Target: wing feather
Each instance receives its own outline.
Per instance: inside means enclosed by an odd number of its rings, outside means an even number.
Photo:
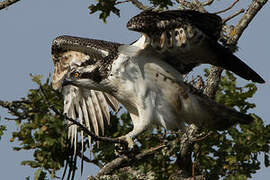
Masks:
[[[112,96],[106,93],[104,93],[104,96],[107,102],[113,110],[114,111],[118,111],[119,102]]]
[[[96,92],[97,96],[98,97],[100,106],[102,110],[103,116],[104,114],[106,121],[107,119],[107,123],[110,124],[110,116],[109,109],[109,105],[106,101],[104,94],[100,92]]]
[[[206,34],[212,38],[216,40],[220,37],[220,33],[222,29],[222,19],[218,15],[209,13],[202,13],[197,11],[191,10],[176,10],[162,11],[146,10],[135,16],[130,19],[127,24],[127,28],[130,30],[141,32],[149,34],[149,33],[162,32],[170,30],[181,27],[186,24],[190,24],[198,28]]]
[[[64,112],[68,117],[79,121],[82,125],[86,126],[88,130],[93,131],[97,135],[104,134],[104,130],[105,122],[109,123],[110,121],[109,105],[113,110],[117,110],[118,103],[116,99],[102,92],[80,88],[70,85],[62,87],[62,82],[69,70],[85,64],[86,65],[92,64],[105,58],[115,52],[120,45],[121,44],[106,41],[68,36],[60,36],[53,41],[52,48],[52,57],[54,65],[54,71],[52,84],[54,89],[61,89],[64,96]],[[76,146],[78,139],[77,125],[72,125],[71,121],[66,123],[69,125],[68,132],[68,136],[74,146],[74,153],[76,150]],[[83,143],[84,133],[80,131],[81,135],[82,147]],[[88,138],[89,145],[91,148],[91,138],[89,135]]]
[[[157,54],[161,58],[180,72],[180,73],[185,74],[191,71],[195,67],[201,64],[211,64],[231,71],[245,79],[260,83],[264,83],[264,79],[251,68],[237,57],[227,48],[222,45],[218,42],[222,28],[222,19],[217,15],[209,13],[202,13],[192,10],[172,10],[161,12],[151,10],[147,10],[131,18],[127,24],[128,29],[142,33],[143,37],[131,45],[138,46],[142,49],[141,52],[147,50],[147,52],[153,51],[153,54]],[[130,47],[121,51],[133,51]]]
[[[82,107],[85,121],[86,127],[87,127],[90,132],[91,130],[91,129],[89,117],[87,109],[86,99],[84,97],[82,100]],[[91,144],[91,136],[88,135],[88,137],[89,147]]]
[[[104,129],[103,114],[100,107],[99,100],[97,96],[97,92],[95,91],[91,91],[92,99],[92,101],[94,106],[95,112],[94,110],[97,119],[98,125],[98,126],[101,130],[101,135],[104,135]]]

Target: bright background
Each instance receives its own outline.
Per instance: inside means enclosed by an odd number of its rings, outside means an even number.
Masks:
[[[54,38],[63,34],[114,41],[124,43],[128,43],[132,42],[138,38],[139,34],[127,30],[125,25],[128,20],[140,11],[128,3],[120,5],[121,18],[113,15],[107,19],[107,25],[98,19],[98,14],[89,15],[88,7],[91,1],[57,0],[23,0],[0,12],[0,85],[0,100],[15,100],[25,96],[30,88],[35,88],[34,84],[31,80],[29,73],[36,75],[40,74],[46,77],[53,72],[53,66],[50,53],[51,43]],[[269,24],[270,14],[269,2],[259,13],[242,36],[239,42],[239,50],[236,54],[263,77],[267,82],[262,85],[258,85],[258,90],[256,94],[250,101],[256,103],[257,107],[252,112],[256,112],[269,125],[270,111],[268,104],[270,97],[270,77],[269,66],[270,68],[269,56],[270,26]],[[17,128],[15,123],[6,121],[3,118],[9,116],[6,110],[0,108],[1,124],[7,125],[7,130],[4,134],[0,143],[0,179],[20,180],[30,175],[33,180],[33,173],[35,170],[27,166],[21,166],[20,161],[25,160],[32,159],[32,152],[26,151],[13,152],[12,147],[17,145],[19,142],[10,143],[11,132]],[[77,179],[85,179],[89,175],[94,175],[98,169],[91,165],[85,166],[83,177],[77,172]],[[258,173],[254,175],[254,179],[265,180],[270,178],[270,169],[263,168]],[[219,5],[218,9],[214,8],[212,12],[214,12],[230,5],[232,1],[218,1]],[[240,1],[238,4],[230,13],[234,12],[247,5],[251,1]],[[246,80],[238,80],[242,83],[246,83]],[[56,175],[61,176],[61,174]]]

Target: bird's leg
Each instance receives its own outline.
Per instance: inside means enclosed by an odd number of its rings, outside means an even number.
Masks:
[[[142,133],[151,125],[152,115],[153,115],[152,108],[151,109],[148,105],[147,108],[138,108],[138,115],[137,115],[130,113],[131,118],[133,123],[133,130],[127,134],[123,136],[122,136],[119,138],[125,140],[128,144],[128,150],[131,151],[134,147],[135,143],[134,145],[133,137],[134,138],[138,135]]]

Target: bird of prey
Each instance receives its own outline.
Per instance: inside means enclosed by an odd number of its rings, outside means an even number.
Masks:
[[[133,144],[132,139],[154,124],[160,125],[167,129],[184,129],[184,123],[194,123],[199,127],[220,130],[226,129],[236,123],[247,124],[252,123],[252,117],[217,103],[201,93],[190,85],[183,81],[182,74],[188,72],[197,65],[203,63],[213,64],[232,71],[244,78],[256,82],[264,82],[260,76],[224,47],[217,42],[219,30],[220,18],[216,15],[200,13],[195,11],[167,11],[163,12],[145,11],[130,20],[127,25],[129,29],[142,32],[143,36],[132,44],[126,45],[106,41],[67,36],[56,37],[52,45],[52,59],[55,66],[52,85],[56,89],[62,89],[64,97],[64,114],[73,119],[78,118],[82,124],[99,135],[104,133],[104,124],[109,122],[109,106],[116,110],[119,102],[125,107],[130,114],[134,126],[132,131],[121,137],[128,141],[130,148]],[[71,125],[69,131],[69,135],[73,143],[76,144],[77,138],[77,125]]]

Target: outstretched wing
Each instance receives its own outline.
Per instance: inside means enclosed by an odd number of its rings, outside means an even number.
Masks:
[[[138,44],[144,49],[151,50],[151,49],[160,54],[164,60],[174,67],[183,74],[187,73],[193,69],[197,65],[206,63],[218,66],[231,71],[244,78],[255,82],[264,83],[264,80],[253,70],[237,57],[233,55],[231,51],[218,43],[222,27],[222,20],[218,15],[207,13],[202,13],[191,10],[177,10],[160,12],[151,10],[147,10],[130,19],[127,25],[128,29],[142,33],[144,39],[143,43],[134,42]]]
[[[89,130],[93,131],[98,135],[104,134],[104,125],[110,121],[109,106],[116,112],[118,108],[118,101],[113,97],[103,92],[80,88],[70,85],[62,87],[62,82],[69,70],[80,66],[92,64],[99,60],[104,59],[112,54],[120,45],[120,44],[105,41],[66,36],[60,36],[53,41],[52,48],[52,57],[54,65],[54,71],[52,85],[54,89],[62,89],[64,97],[64,113],[70,118],[75,119],[79,119],[80,123],[86,126]],[[76,149],[77,137],[77,125],[70,125],[68,135],[74,145],[75,150]],[[81,130],[81,138],[83,139],[84,136]],[[91,143],[91,139],[89,136],[89,143]]]

